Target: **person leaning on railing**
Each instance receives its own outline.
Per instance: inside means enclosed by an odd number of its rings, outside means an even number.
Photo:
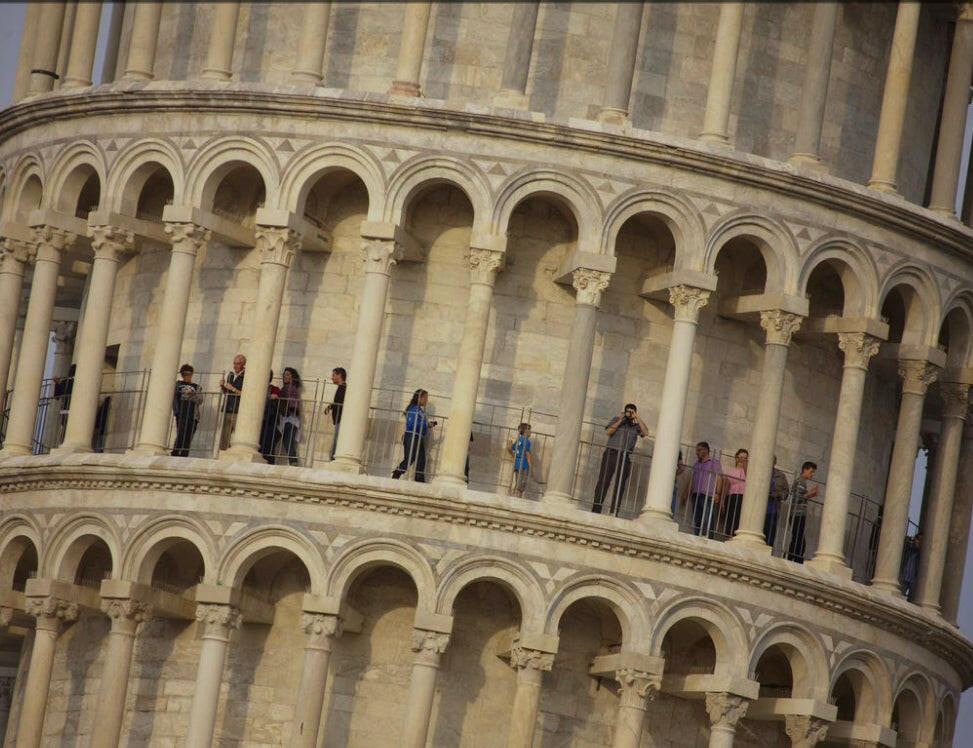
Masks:
[[[172,403],[172,409],[176,424],[176,437],[171,456],[188,457],[192,439],[198,425],[199,415],[198,404],[200,400],[199,385],[192,381],[194,369],[190,364],[186,363],[179,368],[180,378],[175,385]]]
[[[688,496],[691,501],[694,534],[713,538],[713,513],[718,506],[723,487],[722,468],[718,459],[711,456],[709,443],[702,441],[697,443],[695,449],[697,460],[693,467],[691,479],[687,482],[681,504],[685,505]]]
[[[532,465],[531,460],[531,424],[522,421],[518,428],[518,437],[508,446],[508,450],[514,458],[513,476],[514,480],[514,492],[516,496],[523,497],[525,492]]]
[[[791,536],[787,556],[791,560],[803,564],[805,549],[805,533],[807,506],[808,499],[818,496],[818,484],[810,483],[817,469],[817,465],[810,461],[805,461],[802,466],[800,474],[795,480],[791,490],[792,514]]]
[[[403,438],[404,458],[392,474],[392,479],[399,479],[415,462],[415,475],[414,480],[418,482],[425,482],[426,452],[425,443],[429,428],[436,426],[436,422],[427,420],[425,408],[428,402],[428,392],[423,389],[419,389],[414,392],[410,401],[404,412],[406,423]]]

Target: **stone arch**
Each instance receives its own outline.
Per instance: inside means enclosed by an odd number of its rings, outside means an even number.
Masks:
[[[925,674],[917,670],[911,670],[902,677],[894,691],[894,696],[891,701],[891,715],[898,711],[898,723],[892,726],[899,734],[900,741],[918,741],[932,736],[936,712],[935,708],[933,684]],[[911,699],[914,699],[916,714],[912,713]],[[904,702],[900,705],[900,697]]]
[[[264,183],[266,205],[278,204],[279,182],[279,166],[272,148],[260,138],[227,137],[214,139],[201,148],[189,164],[184,195],[191,205],[211,210],[217,190],[224,176],[237,166],[247,165],[257,170]]]
[[[367,150],[340,143],[328,143],[308,147],[293,157],[283,173],[279,198],[280,207],[301,215],[309,192],[319,178],[330,171],[342,169],[352,173],[362,181],[368,194],[368,220],[379,221],[383,218],[385,193],[385,180],[381,164]]]
[[[215,540],[205,526],[187,515],[166,515],[152,519],[138,528],[127,546],[122,562],[122,578],[146,584],[151,583],[153,569],[164,552],[178,541],[185,541],[191,543],[202,557],[204,566],[204,582],[216,585],[216,561],[217,553]]]
[[[948,366],[965,367],[973,366],[973,290],[963,287],[954,292],[948,299],[944,305],[937,332],[937,340],[941,339],[945,324],[949,321],[949,335]]]
[[[0,527],[0,588],[5,589],[14,582],[17,568],[24,553],[32,546],[39,564],[42,548],[40,529],[30,516],[19,514],[15,514],[7,517]]]
[[[69,518],[51,532],[51,541],[45,550],[39,565],[39,574],[45,577],[74,581],[74,575],[83,555],[96,541],[101,540],[107,547],[110,555],[112,567],[111,578],[119,578],[120,569],[121,547],[118,530],[108,518],[92,514],[85,514]]]
[[[706,241],[704,252],[703,272],[715,273],[717,257],[722,249],[730,240],[740,237],[748,239],[754,243],[763,258],[766,269],[765,291],[771,289],[794,295],[797,293],[797,280],[798,252],[797,243],[791,232],[783,225],[770,217],[739,211],[725,217],[713,227]]]
[[[654,656],[661,656],[663,642],[667,633],[675,626],[684,621],[693,621],[704,627],[716,650],[716,674],[725,674],[740,677],[746,665],[744,654],[748,644],[746,635],[738,615],[721,603],[703,598],[693,597],[676,602],[662,611],[654,623],[651,636],[649,653]]]
[[[615,255],[617,235],[628,220],[640,214],[650,214],[660,219],[671,233],[675,242],[675,268],[701,269],[703,259],[696,254],[697,247],[702,247],[705,237],[705,227],[699,213],[689,200],[677,193],[658,190],[637,190],[627,192],[620,196],[607,208],[601,234],[601,245]]]
[[[580,250],[603,254],[607,249],[601,245],[602,203],[596,191],[586,182],[568,173],[549,169],[523,171],[513,176],[502,186],[495,199],[491,221],[492,234],[506,235],[511,215],[519,204],[530,197],[547,195],[555,197],[566,206],[571,213],[577,228],[577,245]]]
[[[4,199],[4,207],[0,214],[5,220],[17,220],[26,221],[29,211],[43,205],[45,188],[47,181],[45,170],[39,157],[31,152],[22,156],[9,171],[7,176]]]
[[[463,557],[449,567],[441,578],[437,592],[436,612],[451,616],[456,598],[465,587],[477,581],[491,581],[498,582],[512,593],[520,605],[522,630],[537,631],[542,630],[545,607],[544,594],[537,577],[524,567],[505,558],[485,555]]]
[[[941,700],[937,712],[937,721],[941,718],[943,726],[943,731],[940,737],[940,742],[936,744],[936,748],[946,748],[953,744],[955,726],[955,722],[957,714],[956,699],[952,693],[946,691]]]
[[[838,265],[835,269],[841,281],[845,303],[844,316],[877,317],[879,310],[877,305],[878,293],[878,272],[872,257],[862,246],[850,238],[841,236],[830,236],[817,241],[808,252],[801,266],[798,284],[798,295],[806,295],[812,272],[824,263],[828,262]]]
[[[282,550],[292,552],[304,565],[309,575],[312,594],[320,594],[324,590],[327,574],[324,561],[319,548],[310,537],[290,527],[278,525],[260,527],[244,534],[233,541],[219,562],[217,583],[236,588],[241,587],[248,571],[259,560],[270,553]]]
[[[129,145],[118,155],[109,174],[106,190],[106,204],[111,211],[135,217],[141,191],[149,177],[159,168],[164,169],[173,183],[173,203],[178,205],[184,201],[186,183],[185,170],[181,155],[175,145],[168,140],[157,138],[136,141]]]
[[[351,585],[360,574],[373,568],[381,566],[395,566],[410,576],[417,589],[417,609],[432,611],[436,611],[436,582],[434,572],[425,557],[413,547],[399,541],[388,539],[369,539],[355,544],[345,550],[331,567],[326,588],[327,594],[344,602]]]
[[[935,346],[942,306],[940,296],[934,280],[927,270],[911,263],[904,262],[890,270],[880,287],[879,300],[879,308],[882,308],[890,292],[900,286],[904,286],[914,294],[916,303],[907,308],[902,339],[903,343],[928,346]]]
[[[862,693],[861,688],[856,688],[856,708],[855,721],[869,723],[887,725],[890,720],[892,705],[891,676],[885,663],[871,651],[859,649],[846,654],[833,669],[828,687],[829,697],[841,676],[853,671],[861,675],[863,681],[869,688],[870,694]]]
[[[99,203],[104,202],[107,171],[104,155],[96,145],[90,141],[84,140],[73,143],[62,150],[55,159],[49,172],[48,183],[49,188],[45,192],[45,202],[46,206],[59,212],[75,215],[76,206],[85,184],[93,172],[97,178],[99,186]]]
[[[583,599],[590,598],[606,603],[615,614],[622,631],[623,649],[643,651],[648,639],[649,629],[647,617],[641,597],[635,589],[617,580],[595,575],[585,575],[568,581],[555,593],[548,606],[544,623],[544,632],[553,635],[557,635],[560,621],[565,611],[574,603]]]
[[[490,201],[490,190],[488,182],[480,170],[471,163],[452,158],[433,156],[419,156],[403,163],[390,175],[385,210],[387,220],[399,225],[405,225],[408,209],[417,193],[425,187],[440,183],[451,184],[463,192],[472,206],[474,215],[473,234],[487,233]]]
[[[781,646],[790,666],[793,684],[793,698],[813,698],[823,701],[827,701],[828,667],[827,659],[823,646],[817,637],[805,627],[792,623],[781,623],[770,628],[757,640],[751,651],[745,677],[756,681],[756,669],[763,655],[773,646]]]

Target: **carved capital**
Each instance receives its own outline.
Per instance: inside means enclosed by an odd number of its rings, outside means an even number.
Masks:
[[[710,692],[706,694],[705,703],[712,727],[720,725],[734,728],[738,722],[745,714],[751,701],[740,696],[723,692]]]
[[[71,246],[77,240],[77,235],[71,232],[51,226],[45,225],[32,227],[33,239],[36,246],[36,260],[59,263],[61,258],[61,252]]]
[[[261,262],[289,267],[295,253],[299,251],[302,245],[302,236],[290,228],[258,226],[255,231],[256,246],[260,254]]]
[[[511,649],[510,666],[515,669],[528,669],[540,671],[549,671],[553,668],[554,654],[523,647],[517,644]]]
[[[196,610],[196,620],[204,626],[206,634],[227,635],[234,630],[238,630],[242,624],[242,614],[238,608],[225,604],[199,603]]]
[[[957,20],[960,21],[973,22],[973,2],[958,2],[958,13]]]
[[[401,261],[404,255],[403,247],[391,239],[365,239],[362,245],[363,257],[366,273],[378,273],[386,275],[390,274],[392,266]]]
[[[101,604],[101,610],[114,622],[124,620],[137,624],[148,620],[151,616],[151,604],[134,599],[102,599]]]
[[[78,605],[70,601],[51,595],[43,597],[27,597],[25,606],[27,614],[37,618],[39,623],[42,619],[59,622],[70,622],[76,620],[78,616]]]
[[[134,248],[134,232],[120,229],[109,225],[89,226],[89,234],[91,238],[91,244],[95,258],[115,262],[119,260],[121,254],[130,251]]]
[[[0,609],[0,630],[5,630],[12,622],[14,614],[14,608],[7,606],[2,606]]]
[[[471,247],[469,260],[471,273],[471,282],[475,284],[493,285],[497,273],[503,264],[504,254],[500,251]]]
[[[792,335],[798,330],[803,319],[801,316],[780,310],[760,311],[760,325],[766,332],[766,344],[790,345]]]
[[[211,236],[211,231],[196,224],[188,222],[167,222],[164,227],[164,231],[171,239],[172,251],[190,255],[195,257],[198,253],[208,242]]]
[[[413,652],[440,655],[445,652],[449,642],[450,634],[421,629],[413,629],[412,636],[412,643],[411,648]]]
[[[597,306],[600,301],[602,292],[607,288],[611,277],[611,273],[583,268],[577,268],[572,273],[572,284],[576,291],[576,303]]]
[[[678,320],[687,321],[695,323],[698,319],[700,311],[708,302],[711,292],[707,290],[690,286],[684,284],[680,284],[669,288],[669,302],[674,308],[674,318]]]
[[[57,321],[52,324],[52,334],[55,345],[59,352],[64,352],[63,348],[68,344],[74,342],[77,328],[77,323],[73,321]]]
[[[343,631],[340,618],[335,615],[312,613],[303,612],[301,618],[301,626],[305,634],[312,639],[324,637],[329,638],[340,637]]]
[[[807,715],[785,715],[785,731],[792,741],[792,745],[810,748],[823,740],[831,723],[825,720]]]
[[[878,353],[881,342],[878,338],[861,332],[838,333],[838,348],[844,352],[844,367],[867,370],[871,358]]]
[[[900,360],[897,373],[903,378],[902,392],[924,396],[929,386],[937,380],[939,372],[939,368],[925,360]]]
[[[947,418],[956,418],[965,420],[969,406],[969,395],[970,385],[962,383],[944,382],[940,384],[940,390],[943,400],[943,416]]]
[[[621,704],[645,710],[647,701],[653,700],[661,687],[662,676],[633,668],[621,668],[616,671],[616,679],[620,685]]]
[[[3,236],[0,240],[0,273],[24,274],[26,264],[32,261],[36,254],[36,243],[18,240]]]

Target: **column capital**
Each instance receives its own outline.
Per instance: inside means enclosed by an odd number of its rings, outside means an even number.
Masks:
[[[745,715],[750,703],[750,700],[738,695],[725,692],[707,692],[705,699],[705,705],[712,726],[718,726],[735,727],[739,720]]]
[[[779,310],[766,310],[760,312],[760,325],[766,332],[766,343],[786,346],[790,344],[792,336],[798,330],[804,318],[799,315],[777,309]]]
[[[411,647],[412,651],[419,653],[426,653],[440,655],[444,653],[449,643],[450,634],[436,631],[414,628],[412,634],[412,640]]]
[[[13,607],[7,606],[0,606],[0,631],[6,630],[12,622],[15,611]]]
[[[118,262],[120,255],[134,249],[134,235],[132,231],[120,229],[110,225],[89,226],[89,234],[95,258],[114,262]]]
[[[213,603],[197,603],[195,618],[204,626],[203,638],[215,638],[226,640],[231,632],[240,628],[242,624],[242,615],[239,609],[229,604]]]
[[[661,688],[662,675],[631,667],[616,669],[615,676],[620,686],[621,705],[645,709],[647,700],[652,700]]]
[[[53,322],[51,329],[54,341],[56,347],[61,348],[68,343],[73,341],[75,337],[77,328],[77,323],[73,321],[62,321]]]
[[[134,634],[140,624],[146,621],[151,617],[152,609],[150,604],[133,598],[109,598],[101,600],[101,609],[111,621],[112,631],[118,631],[124,633]]]
[[[337,615],[307,612],[303,611],[301,618],[301,627],[308,639],[305,647],[330,650],[330,640],[341,636],[343,629],[341,620]]]
[[[289,267],[296,252],[300,251],[302,244],[302,235],[291,228],[264,226],[258,225],[255,230],[256,246],[260,253],[261,263],[276,264],[285,267]]]
[[[696,322],[699,316],[700,310],[707,305],[711,293],[709,290],[684,284],[678,284],[669,288],[669,302],[674,308],[674,318],[681,321]]]
[[[898,372],[903,380],[902,389],[903,393],[915,394],[925,396],[928,386],[938,380],[939,368],[927,360],[913,360],[905,359],[898,362]]]
[[[36,618],[38,628],[52,629],[57,630],[62,623],[68,623],[78,619],[79,606],[74,602],[52,595],[38,597],[27,597],[25,603],[26,613]]]
[[[838,348],[844,352],[844,367],[867,370],[871,358],[878,353],[881,343],[880,339],[863,332],[838,332]]]
[[[172,251],[191,255],[195,257],[202,248],[207,244],[211,237],[210,230],[191,222],[165,222],[164,231],[171,239],[171,245]]]
[[[785,732],[790,738],[794,746],[813,746],[824,739],[831,722],[820,718],[807,715],[785,715]]]
[[[943,416],[947,418],[957,418],[962,420],[966,419],[969,406],[969,396],[970,384],[950,382],[942,382],[940,385],[940,390],[944,403]]]
[[[392,266],[404,258],[404,247],[393,239],[377,238],[365,238],[362,244],[363,257],[366,273],[377,273],[385,275],[390,275]]]
[[[23,275],[25,270],[25,265],[33,260],[36,255],[36,242],[20,240],[8,237],[0,237],[0,273],[12,273]]]
[[[522,670],[527,669],[539,671],[548,671],[552,670],[555,654],[535,649],[524,647],[516,643],[511,650],[510,657],[510,666],[516,670]]]
[[[493,285],[497,274],[504,262],[504,253],[497,250],[471,247],[469,259],[471,274],[471,283],[485,285]]]
[[[973,2],[959,2],[958,7],[957,20],[962,21],[973,22]]]
[[[611,273],[587,268],[576,268],[572,273],[572,284],[576,291],[576,303],[597,306],[600,301],[602,292],[607,288],[611,278]]]
[[[33,240],[36,246],[36,261],[60,262],[60,253],[71,246],[77,240],[77,234],[50,225],[32,226]]]

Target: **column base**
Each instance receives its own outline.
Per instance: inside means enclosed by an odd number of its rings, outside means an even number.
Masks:
[[[303,84],[308,84],[316,86],[320,86],[324,78],[320,74],[310,70],[294,70],[291,74],[291,79],[294,83]]]
[[[793,153],[788,160],[789,163],[802,166],[809,169],[823,173],[829,173],[829,168],[816,154],[804,153]]]
[[[897,581],[889,580],[877,580],[873,579],[871,586],[873,589],[878,590],[900,601],[905,601],[906,599]]]
[[[957,221],[959,220],[952,206],[941,206],[931,205],[927,208],[936,214],[951,220]]]
[[[546,491],[542,498],[542,503],[553,506],[564,507],[577,508],[577,503],[572,495],[564,492],[556,491]]]
[[[732,146],[727,135],[723,133],[711,132],[701,132],[699,136],[699,140],[716,145],[728,147],[732,147]]]
[[[85,454],[94,452],[91,448],[90,444],[71,443],[65,442],[58,447],[50,451],[51,456],[66,456],[74,454]]]
[[[811,559],[805,562],[805,565],[848,580],[852,579],[853,573],[852,569],[845,564],[843,559],[833,556],[818,554]]]
[[[727,542],[741,548],[770,555],[773,548],[766,543],[762,534],[744,531],[738,533]]]
[[[932,615],[939,618],[942,618],[942,610],[941,606],[937,603],[931,603],[921,602],[919,605],[923,610]]]
[[[867,185],[869,188],[887,194],[899,197],[901,197],[901,195],[897,189],[897,184],[894,182],[882,180],[870,180]]]
[[[421,97],[421,90],[418,84],[410,81],[402,81],[394,80],[388,90],[388,94],[393,95],[399,95],[413,97]]]
[[[673,533],[678,532],[679,525],[671,516],[669,512],[646,508],[642,511],[638,519],[639,523],[650,526],[655,529]]]
[[[126,455],[159,456],[164,456],[170,451],[162,446],[147,444],[136,444],[133,448],[126,451]]]
[[[527,96],[522,92],[511,89],[501,89],[493,98],[492,102],[493,106],[501,108],[521,110],[527,110],[529,106]]]
[[[218,456],[218,460],[222,462],[256,463],[264,461],[262,455],[258,452],[256,448],[248,445],[231,445],[228,449],[219,451]]]
[[[441,473],[434,478],[432,482],[434,484],[455,486],[464,488],[468,486],[465,476],[461,476],[450,474]]]
[[[364,474],[365,470],[363,466],[359,461],[338,455],[334,459],[328,463],[328,469],[331,470],[356,474]]]
[[[10,458],[26,456],[30,456],[32,454],[32,450],[28,447],[11,443],[10,445],[5,445],[0,451],[0,460]]]
[[[121,79],[122,82],[127,81],[140,81],[151,80],[155,77],[151,71],[131,70],[126,70]]]
[[[630,123],[627,110],[610,107],[603,107],[596,116],[597,121],[607,124],[622,126],[629,125]]]
[[[231,80],[232,74],[230,71],[219,69],[204,68],[200,76],[200,78],[208,80],[227,81]]]

